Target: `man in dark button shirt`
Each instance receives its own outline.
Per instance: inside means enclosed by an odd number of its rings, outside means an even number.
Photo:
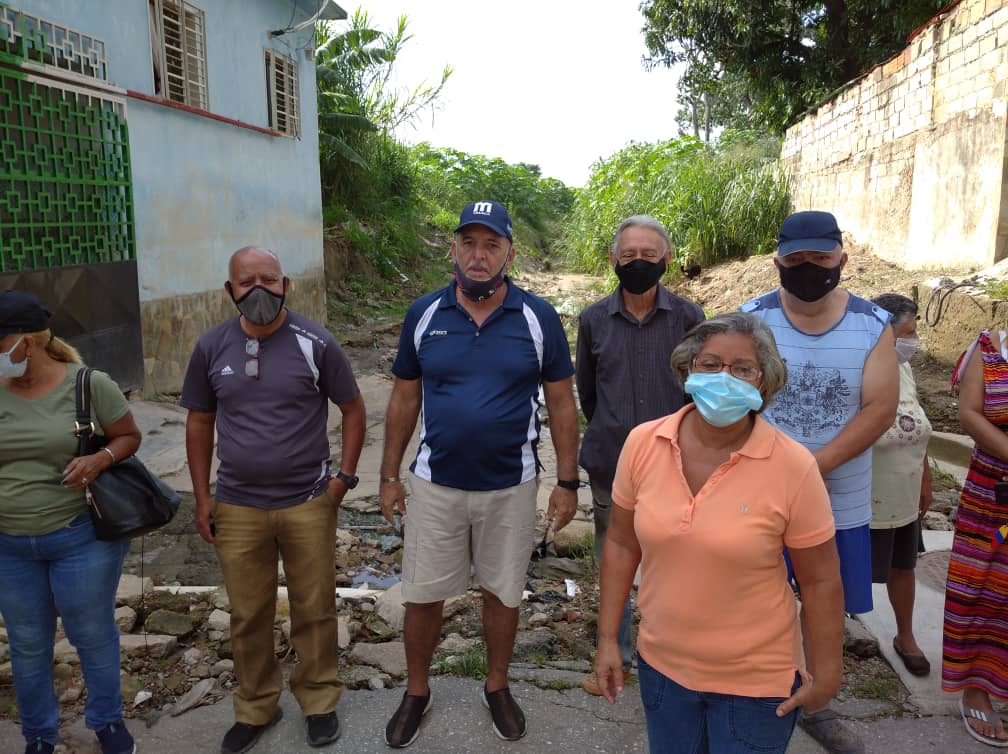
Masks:
[[[584,309],[580,315],[576,352],[576,381],[582,411],[588,422],[581,445],[579,463],[589,474],[594,508],[596,559],[601,555],[612,508],[611,488],[619,455],[629,431],[641,423],[668,415],[680,409],[685,401],[682,386],[670,365],[670,355],[687,331],[706,318],[697,304],[668,292],[659,282],[671,257],[668,233],[661,223],[648,215],[633,215],[622,222],[616,232],[609,256],[621,284],[614,293]],[[619,643],[625,670],[631,666],[632,654],[630,627],[632,610],[628,599],[619,629]],[[593,674],[587,675],[582,686],[593,696],[601,693]]]
[[[336,707],[342,688],[337,675],[338,650],[334,568],[336,513],[344,494],[357,485],[356,469],[365,434],[365,406],[346,356],[328,329],[283,307],[289,284],[273,251],[246,246],[231,257],[226,288],[240,314],[203,333],[191,355],[180,403],[189,410],[186,429],[187,458],[194,488],[196,525],[202,538],[215,545],[231,605],[231,639],[238,686],[234,698],[235,722],[223,738],[221,754],[246,752],[281,715],[282,674],[274,653],[273,628],[276,609],[278,556],[283,558],[291,610],[292,642],[299,659],[289,685],[306,718],[308,743],[318,747],[335,741],[340,733]],[[342,414],[341,463],[333,474],[327,430],[328,402],[336,403]],[[215,426],[220,463],[215,496],[210,493],[210,470]]]

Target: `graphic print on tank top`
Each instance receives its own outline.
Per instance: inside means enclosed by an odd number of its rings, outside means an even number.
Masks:
[[[800,372],[791,376],[783,388],[776,395],[770,410],[773,422],[793,437],[800,438],[812,438],[831,431],[836,433],[848,422],[847,403],[852,390],[838,369],[818,367],[807,361]]]

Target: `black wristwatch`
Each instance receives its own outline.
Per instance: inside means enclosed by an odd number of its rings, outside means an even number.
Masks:
[[[580,487],[580,480],[578,479],[568,480],[558,479],[556,483],[557,486],[563,488],[577,491]]]
[[[343,473],[342,471],[338,471],[335,476],[335,477],[339,479],[347,486],[348,490],[354,490],[358,485],[359,481],[359,477],[355,475],[348,475]]]

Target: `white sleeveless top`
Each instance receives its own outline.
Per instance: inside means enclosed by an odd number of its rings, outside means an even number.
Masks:
[[[900,383],[899,406],[892,425],[873,446],[873,463],[872,494],[873,506],[872,529],[890,529],[904,526],[918,519],[920,493],[924,459],[932,430],[932,426],[918,400],[916,386],[909,362],[899,365]]]

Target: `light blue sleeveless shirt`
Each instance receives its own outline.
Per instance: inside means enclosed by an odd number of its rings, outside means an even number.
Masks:
[[[774,397],[762,414],[768,421],[811,451],[816,451],[833,440],[861,408],[861,383],[864,364],[890,319],[888,312],[851,293],[845,314],[833,328],[822,334],[808,334],[796,328],[789,320],[781,304],[779,289],[742,304],[741,311],[760,317],[772,330],[780,353],[788,367],[788,382]],[[867,525],[872,517],[871,492],[872,452],[870,448],[833,470],[827,477],[836,528],[842,530]]]

